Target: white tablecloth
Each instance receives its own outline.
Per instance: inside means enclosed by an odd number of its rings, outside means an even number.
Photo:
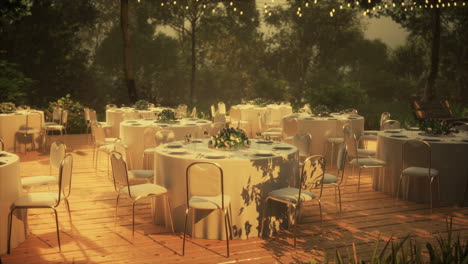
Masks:
[[[239,121],[248,121],[248,123],[244,125],[245,124],[240,123],[240,127],[246,130],[250,137],[254,136],[258,132],[264,132],[260,131],[259,124],[258,114],[265,114],[269,115],[270,122],[275,122],[279,124],[284,116],[288,115],[292,113],[292,107],[289,105],[284,104],[284,105],[273,104],[262,107],[254,105],[246,104],[242,104],[238,105],[232,106],[230,110],[231,126],[237,127]]]
[[[3,254],[7,252],[8,231],[8,217],[12,203],[21,195],[21,186],[19,162],[18,156],[14,154],[0,151],[0,254]],[[11,243],[11,247],[14,248],[20,243],[25,240],[27,228],[26,223],[26,211],[16,210],[16,214],[22,219],[18,219],[14,214],[13,219],[13,225]]]
[[[183,232],[186,203],[186,169],[192,162],[207,161],[218,163],[222,167],[224,174],[225,193],[231,197],[232,212],[233,216],[232,223],[234,231],[234,238],[245,239],[251,237],[257,237],[259,233],[259,225],[266,195],[272,190],[287,187],[293,177],[298,178],[298,151],[294,146],[283,143],[275,143],[271,145],[252,143],[251,148],[232,151],[221,151],[208,148],[207,140],[201,143],[184,145],[184,149],[188,150],[189,154],[170,154],[171,150],[163,145],[158,147],[155,157],[155,165],[156,183],[166,187],[169,191],[169,198],[171,202],[175,228],[176,232]],[[195,221],[195,237],[214,239],[224,239],[224,229],[221,214],[214,211],[204,210],[197,210]],[[209,159],[203,156],[214,151],[224,153],[227,158]],[[267,157],[254,156],[259,150],[272,152],[273,156]],[[156,216],[162,216],[163,206],[159,202],[154,209]],[[291,148],[286,150],[275,150],[271,148],[282,145]],[[189,223],[188,233],[191,229]]]
[[[205,130],[206,131],[210,132],[212,123],[211,121],[192,118],[185,118],[176,123],[162,123],[158,122],[153,119],[143,120],[145,119],[135,120],[128,120],[120,123],[120,137],[123,143],[128,146],[128,151],[131,157],[134,169],[142,168],[143,163],[142,159],[145,146],[145,142],[152,140],[155,134],[150,134],[146,135],[152,138],[144,138],[144,131],[149,128],[154,128],[154,133],[158,130],[171,130],[174,132],[176,140],[184,140],[187,133],[191,134],[192,138],[203,138]]]
[[[364,129],[364,117],[360,116],[337,114],[332,114],[328,117],[322,117],[312,116],[308,114],[293,114],[284,118],[294,117],[297,121],[297,131],[301,131],[308,132],[312,136],[311,149],[311,155],[325,155],[325,143],[328,137],[343,137],[343,132],[342,127],[346,124],[351,124],[351,125],[356,134],[362,134]]]
[[[375,170],[373,185],[375,189],[395,196],[402,167],[402,147],[405,140],[416,138],[434,140],[440,140],[436,142],[428,141],[431,146],[431,159],[432,167],[439,171],[440,181],[441,201],[443,205],[453,205],[457,204],[463,200],[463,194],[468,174],[468,135],[461,135],[441,137],[432,137],[421,135],[422,131],[411,131],[401,130],[401,133],[390,133],[383,131],[378,133],[377,150],[377,158],[385,160],[387,164],[384,170]],[[426,181],[417,182],[414,180],[410,182],[409,200],[420,202],[422,201],[427,202],[429,188]],[[406,187],[404,181],[400,190],[400,194],[406,194]],[[434,201],[438,200],[435,183],[434,188]],[[466,200],[468,203],[468,196]]]
[[[121,108],[111,108],[106,110],[106,123],[112,127],[112,137],[119,137],[120,135],[119,128],[120,130],[120,124],[124,119],[124,114],[129,117],[126,119],[131,119],[156,118],[157,115],[165,109],[169,108],[159,107],[151,108],[147,110],[135,110],[134,108],[126,107]]]
[[[26,111],[16,111],[18,112],[7,114],[0,114],[0,137],[2,137],[5,143],[5,151],[14,151],[15,135],[17,131],[21,128],[26,125]],[[42,124],[42,128],[44,125],[44,115],[43,111],[30,110],[30,112],[33,111],[40,113],[40,117],[36,114],[30,114],[29,119],[30,124],[29,126]],[[39,135],[36,133],[35,140],[36,144],[36,149],[40,147],[41,140]],[[17,144],[17,152],[19,149],[19,144]]]

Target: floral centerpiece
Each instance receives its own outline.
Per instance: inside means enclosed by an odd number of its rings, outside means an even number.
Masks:
[[[134,108],[137,110],[148,110],[149,108],[149,102],[146,100],[140,100],[135,103]]]
[[[0,113],[12,113],[16,111],[16,108],[14,104],[12,103],[1,103],[0,106]]]
[[[325,105],[318,105],[314,107],[312,111],[313,113],[314,114],[318,116],[328,116],[330,112],[330,109]]]
[[[254,105],[263,107],[267,105],[268,103],[269,102],[264,99],[260,98],[257,98],[250,101],[250,103]]]
[[[209,145],[215,148],[229,148],[229,149],[233,148],[244,147],[250,145],[250,142],[246,135],[244,131],[240,129],[228,128],[224,128],[215,136],[213,136],[209,143]]]
[[[175,113],[172,110],[166,109],[159,113],[158,116],[158,121],[163,122],[175,121],[176,119]]]
[[[448,135],[453,134],[454,130],[451,125],[444,120],[436,119],[425,119],[421,121],[420,122],[419,126],[422,131],[423,131],[428,135],[438,135],[436,136],[444,135]]]

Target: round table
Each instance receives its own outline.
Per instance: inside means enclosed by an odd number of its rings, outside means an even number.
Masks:
[[[154,138],[154,134],[159,130],[171,130],[174,132],[176,140],[183,140],[188,133],[192,134],[192,138],[202,138],[205,131],[210,132],[212,123],[211,121],[194,118],[185,118],[173,123],[162,123],[153,119],[126,120],[120,123],[120,137],[123,144],[127,145],[129,154],[132,161],[133,169],[142,168],[143,164],[143,160],[142,159],[145,147],[145,142],[152,142]],[[153,130],[154,133],[149,133],[145,136],[152,138],[144,138],[145,130],[150,128]]]
[[[106,123],[112,127],[111,129],[112,133],[112,137],[120,137],[120,124],[124,119],[125,114],[126,119],[130,119],[155,118],[159,113],[168,108],[160,107],[150,108],[147,110],[136,110],[135,108],[125,107],[120,108],[110,108],[106,110]]]
[[[3,254],[7,252],[8,231],[8,219],[10,208],[13,203],[21,194],[21,184],[19,162],[19,157],[14,154],[0,151],[0,254]],[[11,247],[13,248],[25,240],[27,230],[26,211],[24,210],[16,210],[13,220],[14,220],[11,238]]]
[[[402,169],[402,147],[405,141],[409,139],[421,139],[427,141],[431,146],[431,161],[432,167],[438,170],[440,179],[441,204],[446,205],[455,205],[459,203],[463,200],[463,196],[468,176],[468,135],[464,134],[459,134],[452,136],[441,136],[443,137],[426,136],[420,131],[394,130],[378,131],[377,150],[377,158],[381,159],[386,161],[386,167],[382,170],[376,170],[373,182],[373,188],[392,195],[396,194],[398,183]],[[429,186],[426,181],[417,181],[412,179],[407,187],[403,181],[399,193],[405,194],[408,187],[411,189],[406,199],[417,202],[428,202],[428,196]],[[437,191],[433,191],[434,195],[433,199],[437,204]],[[468,197],[464,200],[468,201]]]
[[[231,107],[230,111],[231,125],[235,127],[239,126],[247,131],[248,136],[252,137],[258,132],[264,132],[260,131],[258,115],[266,113],[270,122],[280,124],[282,117],[283,117],[292,113],[292,106],[285,104],[271,104],[263,107],[255,105],[247,104],[240,104]]]
[[[265,198],[270,191],[288,186],[292,179],[298,178],[298,149],[289,144],[276,142],[271,144],[257,143],[255,140],[249,148],[223,151],[219,149],[209,149],[207,140],[202,139],[200,143],[183,144],[182,148],[172,148],[167,145],[157,147],[155,158],[155,183],[164,186],[168,189],[174,220],[174,227],[177,232],[183,232],[186,206],[186,169],[191,163],[203,161],[214,162],[220,165],[224,174],[224,192],[231,197],[233,237],[239,239],[245,239],[258,236],[260,230],[259,226]],[[209,239],[224,239],[224,231],[222,214],[218,211],[196,210],[194,236]],[[153,210],[156,216],[162,217],[164,210],[163,203],[157,203]],[[158,223],[162,222],[160,218],[155,220]],[[190,235],[191,225],[189,224],[188,231]],[[187,152],[181,154],[181,149]],[[168,220],[165,227],[169,227]],[[164,214],[167,218],[168,214]]]
[[[5,151],[14,151],[15,135],[18,130],[26,125],[26,117],[28,113],[30,114],[29,119],[29,126],[32,127],[42,128],[44,125],[44,115],[43,111],[31,110],[27,111],[23,110],[12,113],[4,114],[0,114],[0,135],[3,139],[5,144]],[[36,134],[34,140],[39,143],[42,142],[39,134]],[[40,147],[40,144],[36,144],[36,149]],[[41,115],[33,114],[30,113],[38,113]]]
[[[364,117],[357,115],[352,115],[333,113],[326,117],[320,117],[308,114],[295,114],[284,117],[283,119],[295,118],[297,122],[297,128],[296,132],[300,131],[307,132],[312,136],[310,154],[313,155],[325,155],[325,143],[328,137],[343,137],[343,132],[342,127],[346,124],[350,124],[357,135],[362,134],[364,130]]]

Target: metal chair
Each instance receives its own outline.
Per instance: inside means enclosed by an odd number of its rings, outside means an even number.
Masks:
[[[294,248],[296,245],[296,239],[295,230],[299,217],[299,212],[303,202],[315,200],[318,202],[320,214],[321,224],[323,221],[321,203],[321,199],[323,188],[325,164],[325,160],[323,156],[319,155],[315,155],[306,159],[302,168],[299,184],[299,188],[293,188],[291,187],[275,190],[269,193],[264,202],[264,209],[261,224],[260,236],[264,235],[263,234],[266,217],[267,205],[269,200],[275,201],[286,204],[288,207],[288,212],[290,212],[289,208],[294,207],[294,217],[292,226],[293,226],[292,230],[294,242]],[[317,195],[310,190],[319,188],[319,194]],[[271,207],[271,201],[270,203],[270,209]]]
[[[45,133],[44,134],[46,138],[45,143],[46,141],[45,145],[47,145],[49,132],[51,132],[58,131],[62,137],[63,134],[67,134],[66,129],[68,119],[68,115],[69,111],[68,110],[64,110],[61,112],[61,116],[59,124],[53,124],[45,125],[44,129]]]
[[[304,162],[307,157],[311,156],[311,145],[312,137],[308,132],[300,131],[293,136],[293,140],[292,144],[298,148],[300,161],[301,163]]]
[[[395,120],[392,120],[388,119],[382,123],[382,127],[381,128],[382,130],[393,129],[400,129],[401,125],[399,121]]]
[[[432,211],[433,206],[432,187],[434,180],[437,179],[438,195],[440,201],[440,182],[439,173],[437,169],[432,168],[431,157],[431,148],[430,144],[425,141],[419,140],[408,140],[403,144],[402,153],[402,161],[403,167],[398,184],[396,195],[395,195],[398,200],[400,191],[401,183],[405,177],[408,181],[410,177],[422,179],[426,178],[430,184],[429,193],[430,207]],[[409,190],[409,184],[407,184],[406,189],[406,197],[408,196]]]
[[[361,138],[359,139],[363,140],[367,147],[367,142],[370,141],[377,141],[377,136],[378,130],[365,130]],[[383,112],[381,115],[379,125],[379,129],[383,131],[382,126],[385,121],[390,119],[391,115],[389,112]]]
[[[349,158],[350,158],[350,164],[358,167],[358,184],[357,188],[359,192],[360,186],[361,169],[374,168],[381,168],[385,167],[386,163],[380,159],[372,158],[367,158],[363,157],[362,153],[359,152],[357,145],[357,140],[355,135],[350,125],[345,125],[343,128],[344,138],[344,142],[346,146],[346,150]]]
[[[346,146],[343,142],[339,147],[338,150],[336,162],[336,168],[337,170],[336,175],[327,173],[325,173],[324,177],[324,181],[323,183],[325,187],[329,186],[333,186],[335,189],[335,200],[339,205],[339,211],[341,215],[342,210],[341,187],[341,185],[345,183],[346,180],[344,172],[345,170],[346,154],[347,156],[346,150]],[[338,198],[337,195],[337,190],[338,192]]]
[[[4,151],[5,150],[5,146],[4,141],[2,137],[0,137],[1,150]]]
[[[57,184],[58,180],[56,176],[52,176],[52,168],[60,169],[61,163],[64,158],[65,158],[66,154],[66,146],[64,142],[60,141],[56,141],[51,144],[50,149],[49,160],[50,158],[49,165],[49,176],[40,176],[22,177],[21,180],[22,188],[26,190],[30,190],[32,188],[42,186],[49,186]]]
[[[134,168],[133,163],[131,152],[128,150],[128,146],[120,142],[118,142],[114,144],[114,151],[120,153],[120,154],[124,160],[126,162],[128,171],[127,172],[129,176],[129,181],[131,186],[132,185],[146,183],[150,183],[153,181],[154,177],[154,171],[152,168],[151,170],[145,169],[132,169]]]
[[[185,255],[185,245],[187,225],[189,211],[192,209],[192,235],[194,228],[194,218],[195,210],[221,210],[224,215],[224,220],[226,240],[227,257],[229,257],[229,240],[232,239],[233,233],[231,222],[232,217],[231,202],[230,196],[224,194],[224,174],[222,168],[217,163],[207,162],[194,162],[187,167],[186,172],[186,202],[185,219],[183,241],[182,255]]]
[[[130,185],[129,180],[128,174],[127,165],[122,155],[118,152],[113,151],[111,155],[112,172],[114,184],[115,191],[117,192],[116,204],[115,219],[115,226],[117,222],[118,212],[119,199],[122,194],[127,195],[132,201],[132,237],[134,237],[135,227],[135,210],[136,202],[141,199],[149,197],[150,198],[161,196],[163,196],[168,207],[171,224],[172,231],[174,234],[174,229],[170,203],[167,196],[168,194],[167,189],[164,187],[159,185],[147,183],[146,184]]]
[[[59,250],[61,252],[61,248],[57,208],[63,199],[65,202],[69,216],[70,223],[72,226],[72,220],[68,198],[71,192],[71,182],[73,163],[73,158],[71,154],[67,154],[61,163],[58,184],[58,192],[51,192],[29,193],[20,197],[12,204],[9,216],[8,248],[7,252],[10,254],[10,248],[13,214],[16,209],[50,208],[54,211],[56,223],[56,228]]]
[[[42,122],[43,118],[40,112],[34,111],[27,111],[26,116],[26,124],[22,126],[16,133],[16,137],[14,147],[16,153],[16,142],[19,140],[23,142],[25,149],[25,153],[27,149],[26,146],[30,140],[33,151],[35,148],[36,150],[35,141],[36,143],[35,136],[37,134],[42,137],[43,128],[43,124]]]
[[[116,138],[106,138],[104,128],[100,123],[96,122],[92,122],[91,126],[91,130],[93,138],[93,159],[94,167],[98,170],[99,153],[102,152],[106,153],[109,156],[112,151],[114,151],[115,147],[115,143],[120,139]],[[109,171],[109,159],[107,159],[107,163],[108,173]]]

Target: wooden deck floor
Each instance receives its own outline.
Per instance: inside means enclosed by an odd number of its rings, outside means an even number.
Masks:
[[[30,233],[27,240],[12,250],[11,255],[1,254],[2,263],[192,263],[309,263],[314,258],[319,264],[327,257],[332,260],[337,249],[346,258],[354,243],[360,257],[366,259],[372,254],[374,243],[378,240],[384,241],[392,237],[397,240],[409,234],[420,244],[424,245],[427,241],[434,242],[436,235],[446,235],[445,221],[447,217],[453,217],[453,230],[460,234],[463,240],[468,240],[468,208],[450,207],[435,208],[432,215],[426,205],[400,201],[396,202],[388,195],[372,190],[370,175],[364,176],[360,192],[356,193],[355,178],[351,178],[345,188],[343,198],[343,212],[341,217],[336,212],[333,189],[326,190],[324,197],[324,221],[321,227],[316,205],[306,206],[297,247],[293,248],[291,235],[286,231],[270,238],[255,238],[231,241],[231,258],[225,258],[225,241],[197,239],[188,239],[185,257],[181,255],[182,240],[180,234],[174,235],[163,228],[152,224],[149,201],[139,203],[136,213],[136,233],[133,241],[131,234],[131,217],[130,204],[126,202],[119,212],[120,216],[116,230],[114,226],[114,206],[115,192],[102,162],[101,170],[97,171],[92,167],[92,148],[87,143],[87,135],[68,135],[63,138],[74,158],[73,188],[70,200],[73,222],[71,227],[65,209],[62,205],[59,212],[62,252],[58,251],[53,214],[47,210],[30,210],[29,215],[29,227]],[[21,176],[40,175],[49,172],[48,154],[37,152],[29,152],[21,155]]]

